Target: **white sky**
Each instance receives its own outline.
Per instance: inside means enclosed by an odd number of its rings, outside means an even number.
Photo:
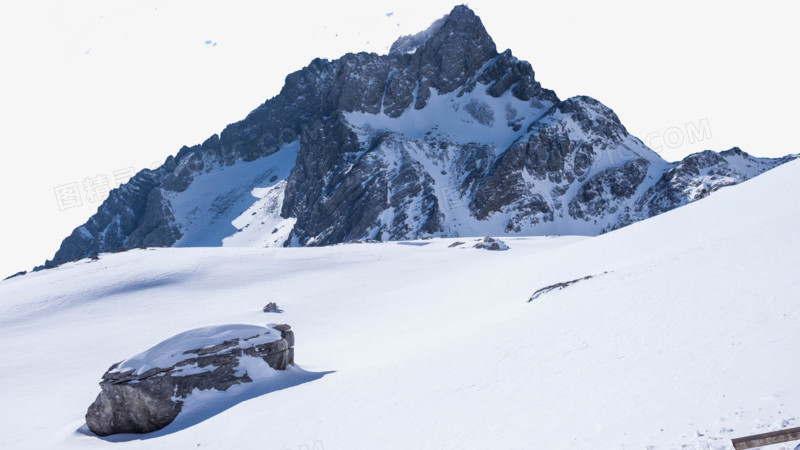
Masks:
[[[274,2],[145,0],[133,1],[42,1],[36,2],[4,2],[0,8],[0,44],[3,58],[0,73],[0,130],[3,136],[0,178],[4,215],[0,237],[0,275],[5,276],[43,262],[54,254],[62,239],[94,213],[99,203],[82,198],[82,205],[60,210],[54,189],[104,175],[113,186],[116,172],[153,166],[186,145],[198,144],[279,92],[286,75],[303,67],[315,57],[336,58],[349,51],[385,52],[399,35],[416,33],[452,9],[454,1]],[[532,63],[538,80],[563,98],[581,94],[593,96],[615,110],[627,128],[671,161],[704,149],[722,150],[735,146],[758,156],[777,156],[800,151],[794,139],[798,117],[793,105],[800,104],[797,19],[800,8],[798,2],[672,1],[656,6],[642,1],[578,1],[518,2],[491,0],[470,2],[501,51],[510,47],[515,55]],[[693,143],[691,128],[705,130],[704,138]]]

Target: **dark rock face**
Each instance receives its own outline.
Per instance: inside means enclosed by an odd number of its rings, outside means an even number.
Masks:
[[[790,159],[771,160],[754,158],[737,149],[719,153],[709,151],[690,156],[679,163],[667,163],[627,131],[613,111],[590,97],[581,96],[563,100],[540,85],[530,64],[514,57],[509,49],[500,53],[478,17],[467,6],[458,6],[423,32],[397,39],[386,56],[369,53],[347,54],[336,60],[314,59],[308,66],[288,76],[280,94],[257,107],[244,120],[230,125],[198,146],[184,147],[156,170],[145,170],[113,192],[90,220],[67,237],[47,267],[109,251],[140,246],[193,245],[189,237],[204,233],[203,210],[189,220],[179,201],[195,180],[234,165],[262,161],[291,146],[297,150],[294,165],[279,177],[270,173],[267,178],[276,186],[274,211],[286,222],[286,233],[269,241],[285,245],[326,245],[367,239],[392,240],[483,234],[491,222],[491,234],[598,234],[656,215],[700,198],[725,185],[739,183]],[[218,208],[235,203],[221,191],[214,204]],[[261,179],[251,178],[252,185],[238,186],[242,192],[265,186]]]
[[[87,411],[86,420],[90,430],[101,437],[121,433],[147,433],[161,429],[173,421],[181,411],[185,399],[196,389],[225,391],[235,385],[254,381],[240,364],[243,357],[258,357],[275,370],[283,370],[294,361],[294,335],[288,325],[277,325],[270,328],[249,326],[231,330],[220,327],[193,330],[176,336],[152,349],[153,357],[172,352],[174,357],[164,364],[135,357],[112,366],[102,377],[101,392]],[[214,345],[204,345],[200,348],[180,348],[180,344],[193,341],[199,335],[209,334],[230,337]]]
[[[122,248],[143,245],[141,241],[128,245],[129,236],[137,230],[141,219],[147,209],[152,207],[148,202],[151,194],[160,181],[174,165],[174,159],[170,157],[162,167],[155,171],[145,169],[134,176],[129,182],[117,189],[112,190],[108,198],[86,224],[76,228],[70,236],[65,239],[52,261],[48,261],[47,266],[57,265],[64,262],[83,258],[102,252]],[[168,239],[161,239],[160,242],[171,244]]]
[[[626,204],[625,200],[631,199],[647,175],[649,161],[642,159],[638,159],[627,162],[621,166],[608,169],[596,175],[583,184],[576,195],[569,203],[569,212],[572,217],[582,219],[587,221],[602,214],[606,211],[613,213],[617,212],[621,205]]]
[[[319,245],[348,241],[359,237],[360,232],[370,227],[372,218],[387,205],[387,181],[373,172],[376,168],[371,162],[369,156],[358,158],[361,149],[357,137],[349,128],[343,118],[339,117],[322,123],[304,133],[301,139],[301,147],[294,170],[288,181],[282,216],[287,217],[299,217],[295,229],[301,244],[316,236]],[[319,149],[312,152],[304,149]]]
[[[305,245],[326,245],[366,238],[390,239],[402,236],[410,229],[403,206],[417,198],[422,200],[421,213],[413,218],[413,223],[419,225],[415,232],[432,234],[441,230],[439,207],[431,185],[432,181],[417,161],[410,157],[407,150],[389,136],[380,134],[374,137],[365,149],[360,145],[358,136],[352,131],[343,118],[325,121],[318,129],[304,133],[296,165],[289,178],[283,208],[283,217],[297,217],[294,234],[299,243]],[[383,230],[376,221],[383,211],[390,208],[399,210],[388,230]],[[388,165],[385,157],[387,151],[394,153],[395,165]],[[327,174],[324,178],[315,174]]]

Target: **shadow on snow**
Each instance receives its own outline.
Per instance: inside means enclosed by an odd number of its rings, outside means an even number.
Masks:
[[[140,440],[147,440],[175,433],[203,422],[241,403],[278,391],[320,379],[334,371],[318,372],[310,372],[295,366],[290,366],[284,371],[277,371],[267,378],[234,386],[224,392],[214,391],[195,391],[186,401],[182,410],[172,423],[160,430],[154,432],[142,434],[119,434],[103,437],[97,436],[89,430],[85,422],[76,432],[80,434],[96,437],[107,442],[126,442]]]

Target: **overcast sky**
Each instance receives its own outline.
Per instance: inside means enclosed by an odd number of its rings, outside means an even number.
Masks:
[[[454,7],[453,1],[285,2],[123,1],[44,1],[34,2],[4,2],[0,9],[0,42],[3,60],[0,75],[0,119],[3,159],[0,169],[3,210],[0,275],[5,276],[43,262],[54,254],[62,239],[97,210],[105,181],[112,187],[135,170],[156,165],[185,145],[198,144],[279,92],[286,75],[303,67],[315,57],[336,58],[347,52],[366,51],[385,53],[397,36],[419,32]],[[593,96],[614,110],[629,130],[671,161],[704,149],[722,150],[735,146],[760,157],[800,152],[795,141],[800,72],[797,55],[800,32],[795,24],[800,8],[796,2],[705,2],[673,1],[657,6],[642,1],[619,2],[507,2],[492,0],[470,2],[501,51],[509,47],[517,57],[531,62],[538,80],[564,99],[577,94]],[[64,200],[64,191],[77,187],[78,198]]]

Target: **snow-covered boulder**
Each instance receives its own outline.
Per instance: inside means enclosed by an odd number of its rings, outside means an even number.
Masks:
[[[257,371],[253,365],[267,364],[274,369],[283,370],[293,362],[294,335],[289,325],[261,325],[228,324],[198,328],[180,333],[140,353],[110,367],[103,376],[100,385],[102,389],[94,403],[87,408],[86,421],[89,429],[97,435],[106,436],[119,433],[145,433],[158,430],[170,424],[181,411],[184,402],[196,389],[225,391],[232,386],[254,381],[248,374],[248,367]]]
[[[486,236],[473,246],[475,248],[489,250],[508,250],[509,248],[502,240]]]

